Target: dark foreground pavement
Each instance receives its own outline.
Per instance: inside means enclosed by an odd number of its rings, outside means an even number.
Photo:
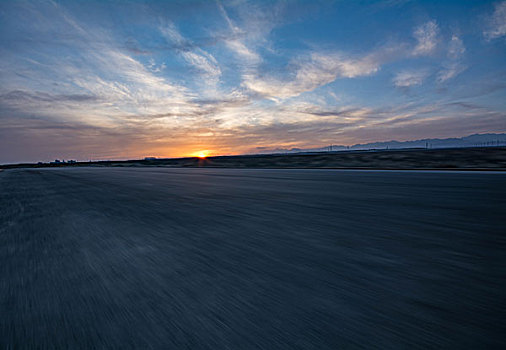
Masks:
[[[254,348],[277,349],[399,348],[497,348],[506,346],[506,173],[379,172],[315,170],[265,170],[129,168],[66,168],[58,169],[11,170],[0,173],[0,348],[185,348],[234,349]]]

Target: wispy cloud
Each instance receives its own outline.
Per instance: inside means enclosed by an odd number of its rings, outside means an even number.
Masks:
[[[51,7],[52,19],[45,31],[65,31],[67,36],[72,38],[73,49],[79,51],[79,56],[62,61],[53,55],[42,56],[48,49],[42,44],[34,44],[28,49],[37,52],[44,64],[43,70],[33,68],[33,64],[43,65],[36,61],[12,61],[9,81],[11,86],[6,85],[2,87],[3,97],[1,102],[13,111],[46,115],[64,120],[80,118],[82,122],[100,126],[112,126],[119,122],[127,114],[155,114],[167,111],[185,113],[199,108],[190,101],[194,96],[184,87],[157,74],[162,66],[155,67],[152,63],[145,65],[118,48],[117,44],[107,33],[99,28],[89,28],[79,22],[60,5],[52,3]],[[37,74],[37,85],[33,84],[34,74]],[[27,70],[27,75],[18,75]],[[34,13],[39,17],[43,13]],[[46,91],[50,86],[52,91]],[[23,99],[24,103],[19,103]]]
[[[361,56],[348,54],[341,52],[333,52],[313,50],[312,52],[300,55],[294,58],[286,65],[285,69],[274,72],[260,70],[259,66],[263,63],[263,59],[258,49],[259,46],[265,47],[269,45],[268,35],[277,24],[276,16],[281,11],[279,6],[272,6],[264,10],[254,7],[248,6],[241,11],[244,15],[240,26],[232,19],[224,6],[218,1],[218,7],[230,31],[236,38],[226,41],[227,47],[241,60],[242,74],[242,86],[257,97],[264,98],[276,101],[296,96],[332,82],[339,78],[352,78],[371,75],[378,71],[382,63],[391,58],[387,58],[390,48],[386,48]]]
[[[393,82],[396,87],[400,87],[405,88],[422,84],[425,79],[428,75],[428,72],[425,70],[420,70],[418,71],[404,71],[397,73],[393,79]]]
[[[221,70],[215,58],[210,54],[204,50],[191,44],[191,42],[184,38],[178,31],[173,23],[171,23],[159,29],[163,34],[171,43],[180,48],[180,53],[189,64],[201,72],[207,78],[209,83],[216,83],[221,75]]]
[[[464,71],[467,67],[461,62],[463,56],[466,51],[465,47],[462,40],[456,35],[452,35],[452,37],[448,45],[447,58],[446,62],[443,62],[443,69],[440,70],[437,75],[437,81],[441,83],[446,81],[455,77]]]
[[[250,74],[244,76],[243,85],[252,91],[262,96],[275,100],[288,98],[297,96],[305,92],[312,91],[319,87],[333,82],[338,79],[363,77],[370,76],[378,72],[383,64],[399,59],[405,52],[405,45],[394,44],[396,45],[387,45],[362,55],[354,55],[342,52],[321,52],[315,51],[305,56],[301,56],[296,58],[288,65],[287,69],[290,74],[284,79],[277,79],[260,75],[254,75]]]
[[[154,59],[152,57],[149,61],[149,65],[147,67],[149,70],[155,73],[158,73],[166,69],[166,64],[164,63],[162,63],[158,65],[156,64]]]
[[[452,35],[452,37],[448,45],[448,50],[447,54],[448,58],[455,60],[460,59],[465,52],[466,50],[462,40],[456,35]]]
[[[433,20],[432,20],[416,28],[413,35],[418,42],[413,50],[412,54],[416,56],[425,55],[431,54],[436,48],[438,42],[438,38],[439,28],[437,23]]]
[[[275,23],[270,23],[267,27],[265,21],[258,20],[263,17],[258,15],[259,10],[255,9],[250,9],[250,12],[247,18],[247,21],[254,22],[253,26],[249,23],[250,30],[249,32],[236,24],[230,17],[227,11],[220,1],[217,1],[217,5],[220,12],[225,21],[229,31],[230,31],[230,36],[225,42],[228,48],[237,55],[239,59],[244,60],[243,64],[246,64],[247,68],[252,68],[249,66],[259,64],[262,60],[260,54],[257,53],[256,50],[246,43],[248,36],[252,36],[254,40],[262,40]]]
[[[379,68],[380,63],[375,59],[374,55],[366,56],[362,58],[354,58],[338,53],[328,54],[315,52],[308,56],[297,59],[290,65],[294,67],[294,77],[290,80],[277,80],[272,78],[255,76],[250,74],[244,76],[243,84],[250,90],[262,96],[269,98],[287,98],[297,96],[304,92],[311,91],[318,87],[332,82],[338,78],[351,78],[370,75],[376,72]]]
[[[466,68],[465,66],[459,63],[455,62],[451,62],[444,67],[444,69],[438,72],[437,79],[438,82],[444,82],[450,79],[454,78],[464,71]]]
[[[37,103],[45,102],[49,103],[78,102],[98,101],[101,99],[97,96],[86,94],[53,94],[45,92],[34,92],[19,90],[15,90],[4,94],[0,94],[0,103],[4,104],[13,105],[23,104],[29,103],[33,101]]]
[[[486,24],[487,28],[483,33],[484,37],[488,40],[496,39],[502,37],[506,35],[506,1],[495,3],[494,7],[494,11],[492,15],[488,19]]]

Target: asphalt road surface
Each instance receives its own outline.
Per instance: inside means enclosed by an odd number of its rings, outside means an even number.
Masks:
[[[47,169],[8,170],[0,173],[0,348],[64,348],[257,349],[426,348],[505,348],[506,342],[506,174],[473,172],[407,172],[379,171],[193,169],[139,168],[57,168]]]

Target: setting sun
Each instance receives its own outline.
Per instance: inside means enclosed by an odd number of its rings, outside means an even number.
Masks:
[[[202,159],[207,157],[209,154],[209,152],[207,151],[200,151],[196,153],[196,155],[198,158],[202,158]]]

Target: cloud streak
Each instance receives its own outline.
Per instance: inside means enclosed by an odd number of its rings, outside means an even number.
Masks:
[[[416,39],[417,43],[413,50],[412,54],[415,56],[428,55],[432,53],[436,48],[438,42],[438,38],[439,28],[437,24],[434,20],[432,20],[416,28],[413,34],[414,38]]]
[[[340,78],[353,78],[369,76],[377,72],[383,63],[389,59],[387,52],[392,51],[383,49],[360,57],[355,57],[341,53],[326,53],[314,52],[306,57],[300,57],[291,62],[290,66],[295,70],[292,79],[282,80],[267,77],[263,77],[253,74],[244,74],[243,84],[246,88],[261,96],[275,100],[280,99],[284,99],[297,96],[305,92],[312,91],[317,88],[335,81]]]
[[[393,82],[396,87],[406,88],[412,86],[421,85],[427,76],[428,75],[427,71],[421,70],[423,71],[405,71],[395,74],[397,75],[393,78]]]
[[[452,35],[452,37],[448,45],[447,57],[447,61],[443,63],[443,69],[438,72],[437,77],[437,81],[440,83],[446,82],[448,80],[454,78],[464,71],[467,67],[461,62],[463,56],[466,51],[465,47],[462,40],[456,35]]]
[[[216,84],[221,76],[221,70],[215,58],[211,54],[196,46],[188,40],[183,37],[176,28],[174,24],[170,23],[160,29],[162,33],[167,39],[171,43],[180,48],[179,51],[185,61],[202,73],[205,79],[212,84]]]
[[[487,25],[487,29],[483,33],[484,36],[488,41],[500,38],[506,35],[506,1],[502,1],[495,4],[494,9],[492,16],[488,18]]]

